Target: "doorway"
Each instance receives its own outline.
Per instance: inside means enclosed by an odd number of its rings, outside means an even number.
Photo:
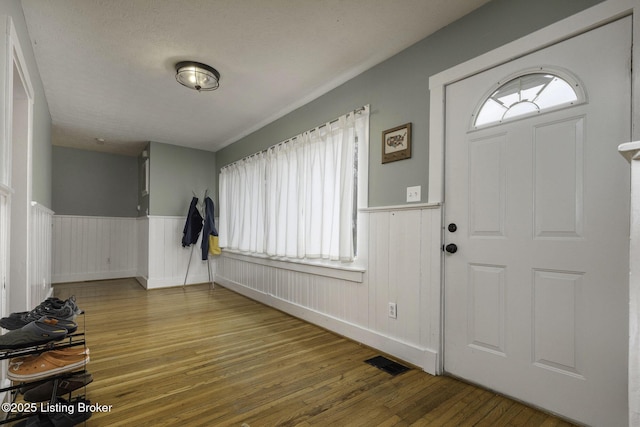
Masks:
[[[444,262],[444,371],[589,425],[627,425],[627,415],[629,171],[616,146],[631,138],[631,18],[627,17],[446,86],[444,239],[448,249]],[[576,87],[576,98],[539,111],[523,102],[527,91],[540,92],[556,78]],[[503,111],[497,120],[478,120],[486,102],[494,102],[494,111],[509,110],[508,99],[525,112],[519,115]]]
[[[5,60],[8,65],[6,79],[8,83],[3,99],[4,111],[5,136],[0,147],[3,154],[0,176],[3,196],[0,208],[0,251],[3,255],[0,267],[2,275],[2,300],[0,304],[1,313],[24,311],[30,307],[29,292],[29,242],[31,225],[32,175],[32,158],[33,90],[22,51],[20,47],[15,28],[10,18],[5,21],[8,27],[5,33],[8,40]]]
[[[13,72],[13,77],[11,154],[11,185],[13,192],[11,197],[10,266],[10,283],[8,289],[8,307],[10,312],[24,311],[28,309],[29,272],[28,267],[29,254],[28,250],[31,190],[30,185],[31,170],[30,165],[29,121],[30,99],[17,64],[14,61]]]

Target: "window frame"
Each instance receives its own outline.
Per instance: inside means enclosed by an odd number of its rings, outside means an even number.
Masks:
[[[501,125],[507,123],[532,117],[587,103],[588,99],[587,93],[584,85],[578,77],[567,70],[558,67],[540,66],[542,67],[527,68],[506,76],[490,87],[480,99],[470,118],[468,129],[474,131]],[[550,74],[563,80],[569,84],[574,91],[577,98],[575,101],[565,102],[533,112],[518,115],[478,125],[475,124],[479,114],[485,105],[496,91],[515,80],[524,76],[534,74]]]
[[[302,133],[314,132],[328,124],[336,121],[351,114],[361,114],[366,116],[365,125],[360,128],[361,133],[356,135],[354,157],[354,166],[357,165],[357,173],[354,177],[354,202],[352,219],[355,220],[356,225],[353,231],[354,238],[353,242],[354,248],[353,260],[349,261],[310,257],[298,258],[255,252],[249,252],[234,248],[224,248],[223,253],[234,256],[245,257],[244,259],[268,260],[272,263],[277,263],[279,267],[287,269],[286,265],[291,265],[329,268],[329,270],[362,272],[366,270],[367,256],[360,249],[366,248],[367,242],[367,229],[368,225],[361,214],[361,210],[368,208],[369,158],[370,104],[355,109],[327,123]],[[267,149],[230,163],[222,167],[220,171],[219,179],[224,168],[231,165],[259,154],[265,152],[282,144],[295,140],[299,135],[297,135],[272,146]],[[329,277],[344,278],[336,275],[345,273],[327,273]],[[360,277],[353,281],[361,281]],[[354,129],[357,133],[358,126]]]

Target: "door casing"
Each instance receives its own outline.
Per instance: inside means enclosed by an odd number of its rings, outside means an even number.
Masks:
[[[622,17],[631,15],[633,20],[633,45],[632,58],[640,57],[640,16],[640,7],[635,0],[607,0],[597,5],[487,53],[429,77],[430,99],[429,160],[429,178],[428,203],[442,205],[446,203],[444,195],[445,111],[445,86],[492,68],[541,49],[616,20]],[[434,329],[439,331],[437,357],[434,366],[425,367],[426,372],[441,375],[444,371],[444,299],[444,281],[443,270],[444,256],[441,256],[440,266],[434,266],[433,277],[439,277],[441,282],[432,284],[434,298],[426,309],[438,315],[439,325],[433,325]],[[640,117],[635,112],[640,111],[640,75],[636,66],[631,77],[633,90],[632,105],[632,140],[640,140]],[[442,231],[444,229],[444,216],[441,208]],[[442,232],[438,247],[442,246],[444,240]]]

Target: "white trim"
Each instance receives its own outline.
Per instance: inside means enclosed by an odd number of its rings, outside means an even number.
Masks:
[[[16,263],[11,261],[11,256],[7,257],[8,272],[7,282],[11,284],[7,293],[7,301],[14,312],[27,308],[30,304],[31,265],[34,261],[30,259],[31,239],[33,232],[30,222],[31,217],[32,183],[33,176],[32,169],[34,94],[33,87],[16,29],[11,17],[7,16],[5,21],[6,25],[6,41],[3,62],[5,70],[5,84],[2,103],[4,107],[4,124],[7,130],[4,134],[8,167],[6,168],[7,180],[6,184],[15,191],[8,206],[10,213],[8,243],[9,251],[14,257],[27,259],[26,269],[11,267]],[[26,116],[21,126],[21,138],[26,138],[26,148],[21,140],[18,146],[16,142],[16,129],[14,129],[14,107],[17,102],[26,107]],[[17,82],[24,91],[24,97],[17,98],[14,89]],[[20,237],[20,241],[11,239],[11,233],[17,233]],[[14,182],[14,170],[20,172],[19,179]],[[22,277],[10,277],[12,269],[14,273],[19,272]],[[17,156],[14,150],[16,146],[21,148]],[[14,162],[19,159],[19,163]]]
[[[320,264],[321,260],[316,263],[312,261],[280,260],[254,254],[248,255],[225,249],[221,256],[242,261],[282,269],[312,274],[360,283],[362,283],[365,269],[355,267],[336,265],[338,264]]]
[[[319,326],[363,344],[387,353],[420,367],[430,374],[435,374],[437,365],[438,353],[430,349],[404,342],[392,337],[364,328],[360,326],[334,317],[284,300],[247,287],[239,283],[220,277],[216,277],[216,282],[229,289],[264,304],[275,308],[298,318]]]
[[[544,66],[540,67],[527,68],[503,77],[489,89],[485,93],[481,98],[469,119],[469,123],[468,127],[469,131],[477,131],[511,122],[528,118],[532,116],[548,113],[587,103],[588,99],[584,84],[572,72],[557,67]],[[530,112],[505,118],[506,113],[511,109],[513,105],[506,109],[500,119],[476,125],[476,122],[480,113],[485,105],[493,95],[497,91],[514,80],[531,74],[549,74],[564,81],[573,91],[576,96],[576,100],[562,102]]]
[[[640,426],[640,401],[638,397],[640,393],[640,264],[636,261],[640,256],[640,141],[619,144],[618,150],[630,164],[631,174],[630,232],[629,258],[630,262],[629,287],[629,329],[628,382],[629,404],[629,426]]]
[[[43,212],[48,214],[53,215],[55,214],[52,210],[45,206],[35,201],[31,201],[31,206]]]
[[[123,278],[136,277],[137,269],[130,269],[130,270],[99,272],[76,273],[68,274],[60,274],[56,275],[52,282],[57,284],[59,283],[80,282],[89,281],[106,280]]]
[[[640,141],[636,141],[632,142],[624,143],[618,146],[618,150],[628,161],[635,160],[640,160]]]
[[[81,215],[64,215],[56,214],[58,215],[54,215],[58,218],[84,218],[97,219],[120,220],[130,220],[145,219],[149,217],[117,217],[103,216]],[[34,207],[33,203],[38,203],[36,202],[31,202]],[[175,217],[178,218],[180,217]]]
[[[0,82],[0,103],[4,110],[0,117],[0,160],[2,164],[0,171],[0,183],[9,188],[11,184],[11,151],[10,147],[11,135],[11,130],[9,124],[11,121],[8,99],[12,90],[10,79],[10,74],[12,67],[10,41],[10,37],[11,17],[2,14],[0,21],[0,36],[2,39],[0,45],[0,78],[4,78]]]
[[[369,213],[374,212],[400,211],[411,210],[434,209],[438,208],[442,205],[439,203],[418,203],[416,204],[398,205],[373,207],[363,208],[359,209],[359,212],[365,212]]]

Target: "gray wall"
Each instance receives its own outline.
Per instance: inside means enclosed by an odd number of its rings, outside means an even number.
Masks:
[[[428,178],[429,93],[428,80],[430,76],[498,47],[600,2],[600,0],[495,0],[414,45],[388,60],[372,68],[332,91],[216,153],[218,169],[223,166],[328,121],[364,104],[371,104],[370,129],[370,155],[369,206],[380,206],[406,204],[406,186],[422,185],[422,201],[427,200]],[[381,131],[412,121],[412,158],[381,165]]]
[[[60,215],[76,215],[122,217],[132,217],[149,215],[166,216],[185,216],[194,191],[201,200],[206,190],[214,198],[217,192],[217,181],[215,173],[215,153],[156,142],[151,142],[148,147],[150,179],[148,195],[142,195],[142,156],[134,157],[60,147],[53,147],[53,210]]]
[[[14,23],[34,91],[33,142],[32,151],[33,155],[32,178],[32,199],[45,206],[51,208],[52,204],[52,189],[51,185],[52,167],[51,122],[51,118],[38,68],[35,59],[20,0],[1,0],[0,5],[0,15],[10,16]]]
[[[149,147],[150,161],[149,214],[161,216],[186,216],[191,199],[194,192],[201,201],[206,190],[213,199],[217,192],[216,165],[216,154],[211,152],[181,147],[173,145],[155,142],[151,142]]]
[[[114,217],[137,217],[138,187],[138,167],[137,158],[133,157],[61,147],[53,147],[53,208],[56,214],[63,215],[109,216]]]

